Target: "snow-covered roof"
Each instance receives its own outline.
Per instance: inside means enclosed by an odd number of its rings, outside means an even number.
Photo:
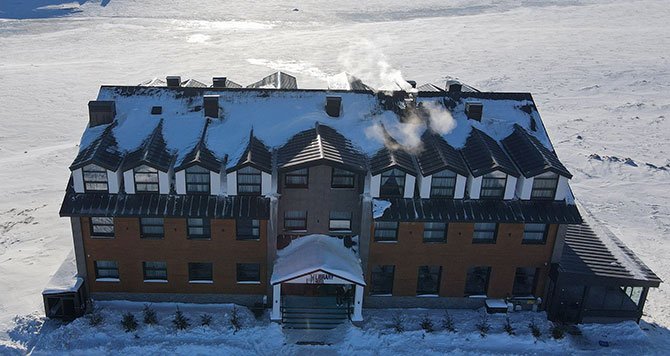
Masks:
[[[43,295],[50,294],[57,294],[71,292],[75,292],[79,289],[83,282],[83,278],[78,277],[75,257],[74,255],[74,251],[70,251],[70,252],[64,261],[45,287],[42,293]]]
[[[365,285],[361,263],[354,251],[344,246],[343,240],[332,236],[315,234],[301,237],[294,240],[285,248],[277,252],[278,256],[274,265],[271,284],[275,284],[290,280],[318,271],[326,272],[338,277],[360,285]]]

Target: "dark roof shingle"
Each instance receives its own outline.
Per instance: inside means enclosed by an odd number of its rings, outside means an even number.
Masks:
[[[422,137],[423,149],[417,157],[417,161],[420,169],[423,176],[428,176],[443,170],[447,169],[466,177],[470,174],[460,152],[446,142],[440,135],[427,131]]]
[[[529,178],[545,172],[550,171],[571,179],[572,175],[559,160],[555,152],[551,151],[540,143],[538,139],[531,135],[524,129],[518,125],[515,125],[514,130],[509,136],[501,141],[506,150],[519,168],[524,176]]]
[[[167,172],[172,162],[173,158],[172,152],[168,152],[162,131],[163,125],[163,121],[162,118],[156,127],[140,147],[127,155],[124,161],[123,166],[123,171],[137,167],[143,164],[150,166],[164,172]]]
[[[481,131],[473,127],[471,132],[467,139],[466,143],[461,151],[466,162],[474,177],[478,177],[491,172],[498,170],[518,178],[519,173],[511,160],[500,145],[492,138]]]

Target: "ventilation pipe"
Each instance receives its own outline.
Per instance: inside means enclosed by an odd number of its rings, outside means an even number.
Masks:
[[[116,114],[115,103],[114,101],[89,101],[88,105],[89,109],[89,127],[93,127],[105,124],[110,124],[113,120]]]
[[[205,95],[203,100],[204,104],[204,116],[212,118],[219,118],[219,95]]]
[[[479,102],[466,102],[465,107],[465,112],[468,118],[478,121],[481,121],[483,110],[483,104]]]

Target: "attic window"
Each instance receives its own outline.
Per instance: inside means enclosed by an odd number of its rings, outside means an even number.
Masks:
[[[162,106],[153,106],[151,110],[151,114],[154,115],[158,115],[162,114]]]
[[[328,96],[326,99],[326,107],[325,109],[327,114],[331,117],[338,117],[340,116],[341,108],[341,97],[335,96]]]
[[[468,118],[479,121],[481,121],[483,109],[483,104],[479,102],[467,102],[465,105],[465,112]]]

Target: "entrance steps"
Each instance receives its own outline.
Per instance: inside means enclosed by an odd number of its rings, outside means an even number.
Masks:
[[[324,297],[308,298],[303,297],[299,298],[294,297],[287,300],[282,308],[282,323],[284,328],[296,329],[325,330],[334,329],[349,319],[349,311],[346,305],[342,306],[338,306],[335,302],[335,298]]]

